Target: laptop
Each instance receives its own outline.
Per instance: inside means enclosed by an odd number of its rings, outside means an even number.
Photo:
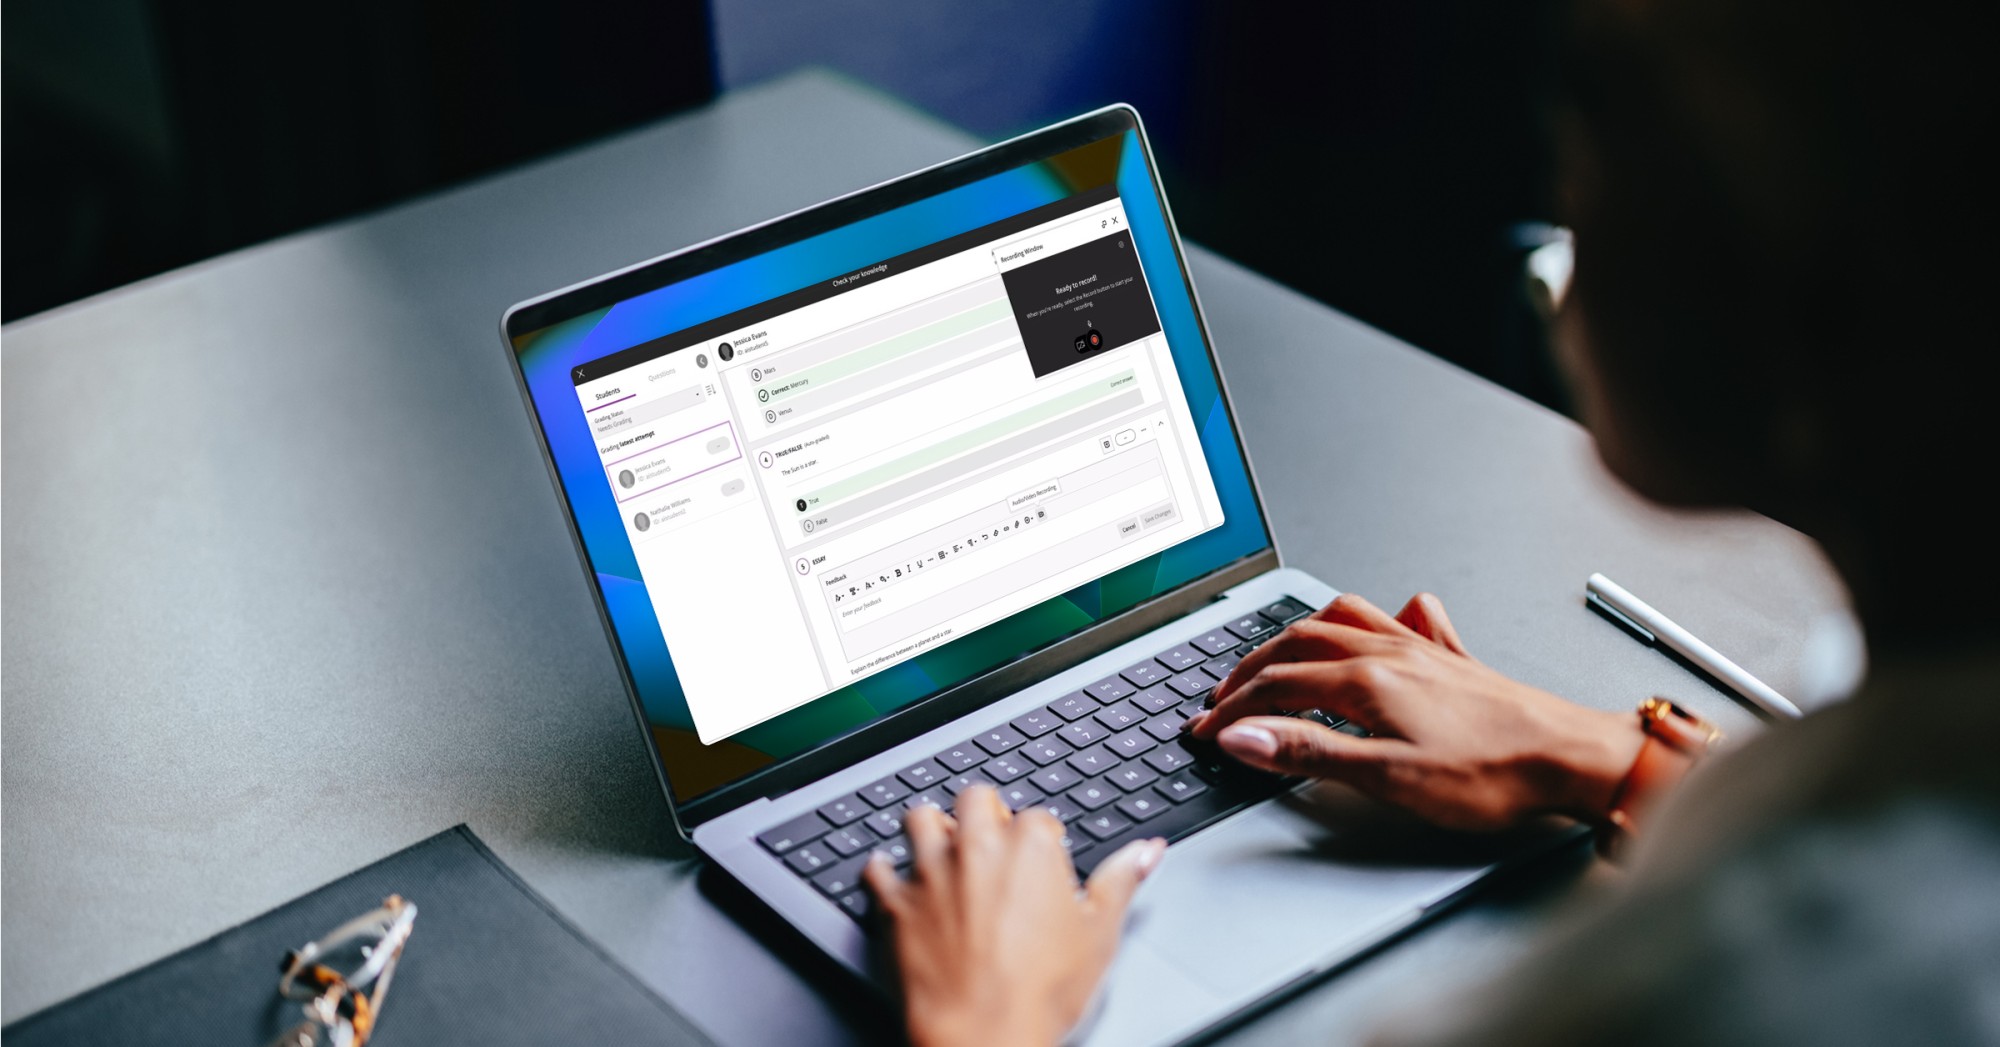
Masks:
[[[1408,929],[1527,845],[1433,835],[1339,790],[1256,773],[1184,738],[1179,726],[1243,656],[1337,594],[1327,583],[1281,564],[1142,127],[1134,109],[1115,105],[772,221],[515,305],[502,318],[504,339],[678,831],[826,954],[865,979],[890,987],[860,868],[876,850],[908,863],[903,813],[988,782],[1015,811],[1040,806],[1062,819],[1079,874],[1134,837],[1166,836],[1171,849],[1135,902],[1120,957],[1078,1040],[1095,1043],[1168,1043],[1209,1032]]]

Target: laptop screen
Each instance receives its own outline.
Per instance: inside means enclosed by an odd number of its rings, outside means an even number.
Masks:
[[[693,799],[1007,663],[1269,546],[1144,150],[1130,130],[683,278],[513,338],[520,367],[609,618],[677,800]]]

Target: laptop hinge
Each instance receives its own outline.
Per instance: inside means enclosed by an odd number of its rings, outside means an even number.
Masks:
[[[1263,576],[1261,574],[1236,586],[1218,593],[1211,598],[1210,603],[1221,602],[1235,598],[1239,594],[1261,580]]]

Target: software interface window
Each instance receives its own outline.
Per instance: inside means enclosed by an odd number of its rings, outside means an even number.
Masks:
[[[1102,192],[1066,213],[959,249],[964,238],[838,277],[796,306],[780,298],[769,315],[737,314],[719,323],[622,352],[609,360],[645,359],[604,374],[580,367],[576,388],[701,740],[708,744],[1222,524],[1222,510],[1118,197]]]

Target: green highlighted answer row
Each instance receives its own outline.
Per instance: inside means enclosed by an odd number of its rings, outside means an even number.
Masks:
[[[824,487],[805,496],[810,508],[818,508],[910,473],[1101,399],[1135,384],[1134,373],[1128,369],[1002,418],[998,419]]]
[[[772,389],[770,402],[775,402],[893,360],[1011,316],[1008,300],[1003,297],[950,316],[801,371]]]

